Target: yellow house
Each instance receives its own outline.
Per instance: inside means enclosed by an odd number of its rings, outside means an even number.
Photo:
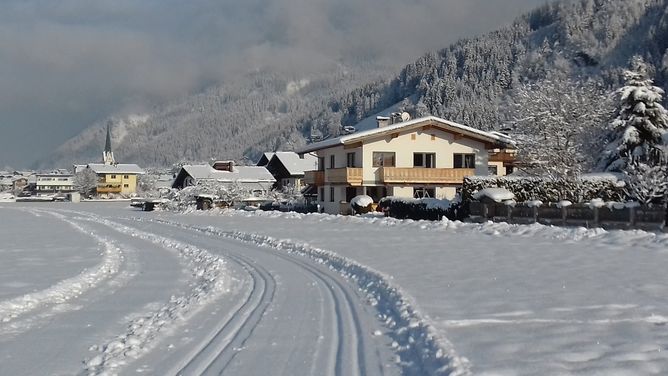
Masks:
[[[98,181],[96,190],[98,194],[110,194],[130,195],[136,193],[137,189],[137,176],[145,173],[137,164],[89,164],[86,166],[91,169],[98,177]]]
[[[390,118],[378,117],[377,128],[311,144],[296,151],[300,154],[312,153],[318,157],[318,170],[305,172],[305,182],[318,188],[318,202],[327,213],[345,212],[351,199],[357,195],[364,194],[371,196],[376,202],[383,197],[390,196],[422,198],[426,197],[452,199],[463,182],[464,177],[474,175],[505,175],[512,166],[516,150],[514,142],[507,136],[494,132],[486,132],[439,118],[432,116],[390,124]]]

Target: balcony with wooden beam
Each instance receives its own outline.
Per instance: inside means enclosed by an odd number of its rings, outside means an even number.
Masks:
[[[317,171],[305,171],[304,182],[306,185],[322,186],[324,185],[325,175],[324,171],[319,171],[315,170]]]
[[[475,175],[475,169],[434,168],[422,168],[418,167],[408,168],[384,167],[379,169],[380,181],[386,184],[459,184],[463,183],[464,177]]]
[[[329,169],[325,171],[325,182],[329,184],[348,184],[352,186],[361,186],[363,179],[363,168],[337,168],[335,169]]]

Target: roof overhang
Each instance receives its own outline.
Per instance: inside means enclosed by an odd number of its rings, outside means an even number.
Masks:
[[[297,153],[302,154],[339,146],[353,147],[368,140],[384,137],[393,137],[403,132],[420,129],[427,130],[432,129],[439,129],[454,134],[456,139],[467,138],[483,142],[488,149],[516,149],[515,143],[510,138],[488,132],[483,131],[433,116],[408,121],[399,123],[384,127],[356,133],[307,145],[297,150]]]

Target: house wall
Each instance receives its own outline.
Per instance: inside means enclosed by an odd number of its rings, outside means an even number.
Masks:
[[[363,186],[369,186],[380,185],[378,174],[379,167],[373,167],[373,152],[395,152],[395,167],[402,168],[412,168],[414,161],[414,153],[435,153],[436,162],[435,168],[454,168],[454,154],[476,154],[475,174],[484,176],[488,175],[488,152],[484,143],[470,138],[458,138],[452,133],[436,128],[430,128],[425,130],[421,129],[404,130],[397,133],[396,137],[388,136],[367,140],[359,147],[346,149],[343,145],[317,151],[318,157],[324,157],[324,163],[325,171],[330,169],[330,159],[333,154],[335,158],[334,168],[342,168],[347,166],[347,153],[355,152],[355,167],[363,168]],[[325,212],[334,214],[342,212],[340,202],[346,200],[346,186],[334,185],[334,201],[332,202],[330,196],[331,185],[325,185],[325,201],[319,201]],[[406,197],[413,197],[415,185],[400,186],[396,185],[391,185],[386,187],[389,196]],[[435,186],[435,198],[446,199],[451,199],[455,197],[457,188],[453,186]],[[365,191],[364,187],[359,187],[357,193],[362,195]],[[505,174],[505,169],[501,163],[499,173]]]
[[[425,131],[420,129],[400,132],[396,138],[389,136],[366,142],[362,147],[362,159],[364,171],[364,183],[376,181],[378,167],[373,167],[372,152],[395,152],[395,167],[405,168],[413,167],[413,153],[436,153],[436,168],[454,168],[454,154],[476,154],[476,175],[487,175],[488,154],[484,143],[467,138],[456,139],[454,134],[438,129],[431,128]]]
[[[136,193],[137,183],[137,174],[128,174],[118,173],[116,174],[103,174],[103,181],[100,183],[111,184],[120,184],[121,188],[121,194],[129,194]]]
[[[495,162],[491,161],[487,163],[490,165],[488,166],[496,166],[497,168],[497,176],[506,176],[507,174],[507,172],[506,168],[503,164],[503,162]]]

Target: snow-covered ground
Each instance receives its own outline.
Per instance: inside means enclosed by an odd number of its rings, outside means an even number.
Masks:
[[[183,214],[135,211],[121,204],[6,204],[0,204],[0,258],[0,374],[151,373],[300,374],[350,375],[363,374],[597,375],[663,375],[668,367],[668,286],[668,235],[634,231],[611,231],[498,224],[465,224],[457,222],[420,222],[310,214],[220,211]]]

